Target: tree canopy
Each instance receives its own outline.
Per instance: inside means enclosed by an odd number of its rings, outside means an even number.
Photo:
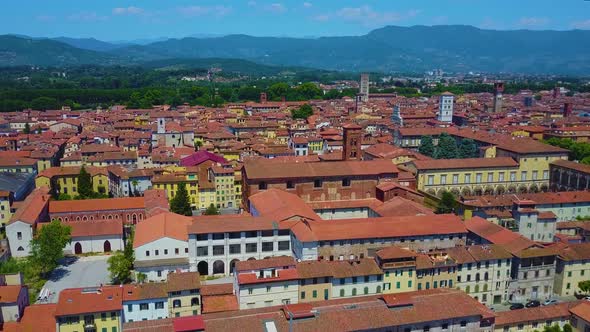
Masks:
[[[218,215],[220,214],[219,210],[214,204],[210,204],[210,206],[205,210],[203,214],[206,215]]]
[[[435,148],[432,137],[430,136],[422,136],[421,138],[421,142],[420,146],[418,150],[421,154],[432,157],[435,155]]]
[[[62,225],[59,221],[55,220],[47,224],[46,224],[39,228],[36,235],[31,242],[31,261],[39,266],[41,274],[46,274],[50,272],[57,266],[60,259],[63,258],[63,250],[67,244],[71,241],[71,226]]]
[[[311,106],[308,104],[303,104],[299,109],[295,109],[291,110],[292,117],[295,119],[306,119],[313,114],[313,110]]]
[[[455,198],[453,194],[450,192],[446,191],[444,192],[443,192],[440,200],[438,204],[435,212],[438,214],[443,214],[450,213],[454,212],[456,204]]]
[[[438,145],[436,151],[435,155],[436,159],[452,159],[457,158],[458,154],[458,149],[457,144],[454,138],[447,133],[442,133],[439,137]]]
[[[186,183],[182,182],[178,184],[178,188],[175,196],[171,199],[170,204],[170,211],[179,214],[187,216],[192,216],[192,210],[189,197],[188,192],[186,188]]]

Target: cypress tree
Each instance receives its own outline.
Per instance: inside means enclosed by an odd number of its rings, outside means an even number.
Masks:
[[[172,199],[170,203],[170,211],[182,215],[188,216],[192,216],[192,209],[190,203],[188,192],[186,188],[186,183],[182,182],[178,184],[178,189],[175,195]]]
[[[82,166],[80,170],[80,172],[77,179],[77,186],[78,194],[81,199],[86,199],[92,197],[93,193],[92,182],[91,175],[86,171],[84,166]]]

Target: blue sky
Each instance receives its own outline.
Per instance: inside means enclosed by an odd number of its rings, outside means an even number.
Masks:
[[[3,2],[0,14],[0,33],[14,33],[35,36],[48,36],[93,37],[104,40],[123,40],[165,37],[180,37],[195,35],[244,33],[259,36],[314,36],[359,35],[386,25],[410,26],[415,25],[465,24],[494,29],[549,29],[566,30],[575,28],[590,29],[590,0],[578,0],[409,0],[356,1],[348,0],[241,0],[237,1],[179,0],[146,0],[126,1],[104,0],[20,0]]]

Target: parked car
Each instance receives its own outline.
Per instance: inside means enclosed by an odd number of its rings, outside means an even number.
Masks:
[[[525,306],[525,307],[529,308],[538,307],[541,305],[539,301],[537,300],[532,300],[528,302],[527,302]]]
[[[584,296],[584,300],[590,301],[590,296],[586,296],[585,298]]]
[[[524,304],[520,303],[514,303],[510,306],[510,310],[515,310],[522,309],[526,306]]]
[[[556,304],[559,302],[555,299],[546,299],[548,300],[544,301],[542,305],[545,306]]]

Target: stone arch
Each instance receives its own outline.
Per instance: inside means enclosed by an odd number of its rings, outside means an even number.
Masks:
[[[136,213],[133,213],[131,217],[131,220],[133,224],[136,224],[138,220],[137,215]]]
[[[213,274],[225,274],[225,264],[222,260],[218,260],[213,263]]]
[[[494,188],[491,186],[486,186],[484,190],[484,194],[487,195],[493,195],[494,193]]]
[[[528,187],[527,189],[526,185],[520,185],[518,188],[518,193],[527,193],[528,191]]]
[[[473,195],[478,196],[484,195],[483,194],[483,188],[481,187],[475,187],[473,191]]]
[[[496,188],[496,194],[500,195],[506,193],[506,188],[504,186],[500,185]]]
[[[80,221],[81,220],[80,216],[77,216],[75,220],[78,221]]]
[[[256,258],[252,257],[251,257],[246,260],[251,261],[256,260]]]
[[[529,189],[530,194],[531,193],[535,193],[539,192],[539,188],[536,184],[532,184]]]
[[[460,193],[459,189],[455,188],[454,188],[449,191],[456,197],[457,197],[461,194]]]
[[[234,259],[230,261],[229,272],[232,276],[233,274],[233,273],[236,263],[240,261],[239,259]]]
[[[470,196],[471,194],[471,189],[468,187],[464,187],[463,189],[462,187],[461,194],[464,196]]]
[[[110,252],[111,250],[111,245],[110,241],[106,240],[105,240],[103,244],[103,251],[106,252]]]
[[[113,218],[113,215],[110,215],[109,213],[108,218],[110,220],[114,219]]]
[[[202,261],[197,264],[197,269],[200,275],[208,275],[208,264],[206,261]]]
[[[82,219],[82,221],[88,221],[88,217],[87,216],[83,216]]]
[[[507,189],[507,192],[511,194],[515,193],[517,192],[517,188],[516,185],[509,185]]]
[[[66,222],[70,220],[68,220],[69,218],[68,217],[64,217],[64,221]]]
[[[61,222],[64,220],[60,217],[59,217],[56,219],[60,222]]]

